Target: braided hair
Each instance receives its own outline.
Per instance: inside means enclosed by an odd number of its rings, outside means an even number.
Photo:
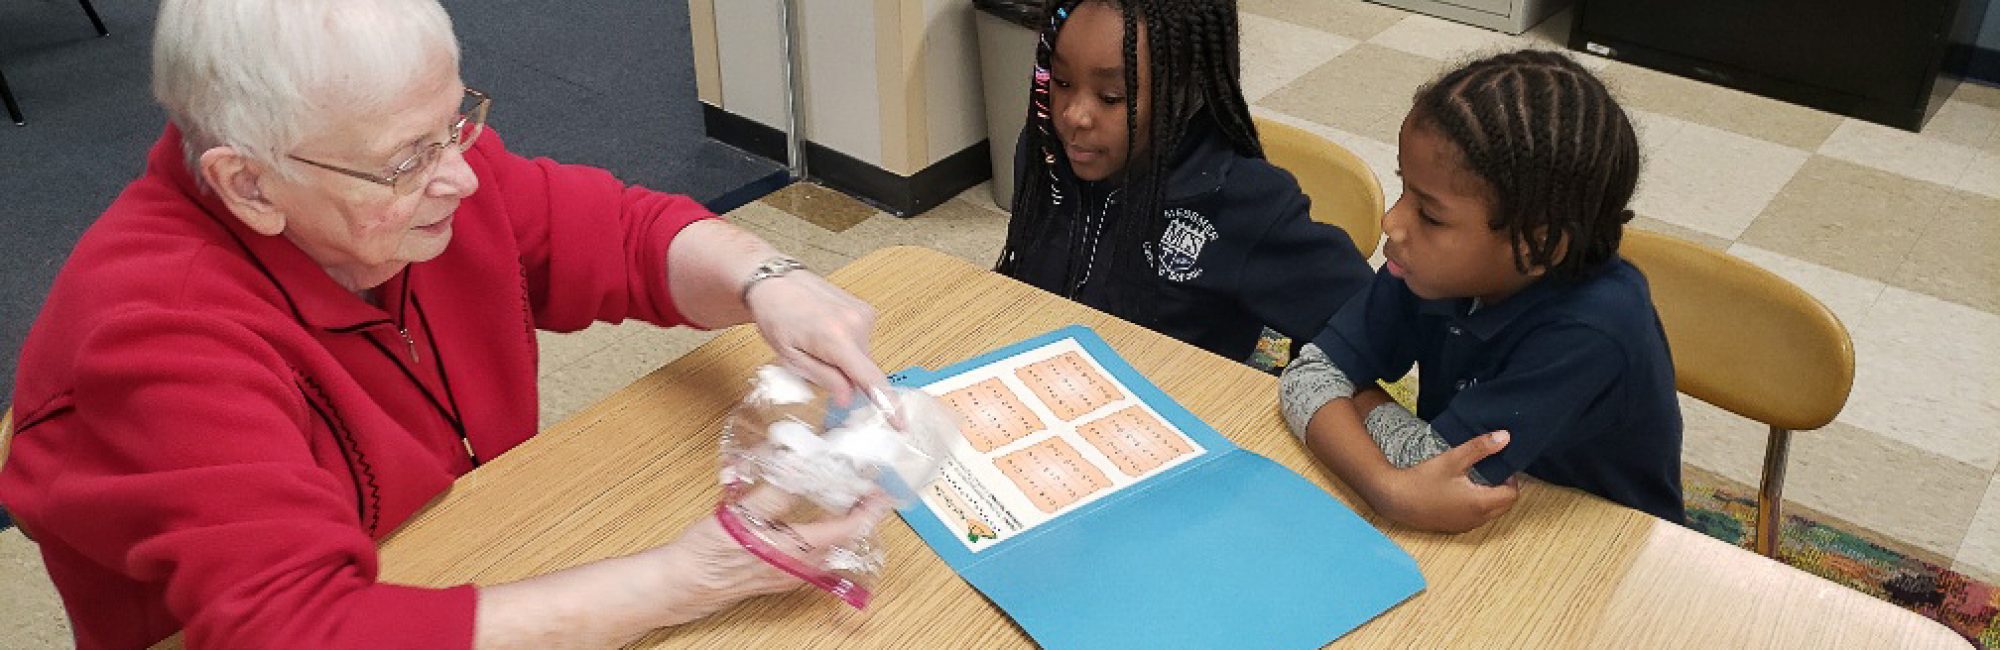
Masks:
[[[1598,269],[1617,253],[1624,225],[1635,216],[1627,206],[1635,191],[1641,160],[1640,149],[1630,120],[1601,81],[1567,55],[1537,50],[1522,50],[1485,57],[1452,71],[1416,91],[1411,123],[1433,130],[1459,148],[1466,168],[1489,184],[1496,204],[1490,227],[1506,232],[1517,248],[1516,265],[1523,273],[1536,266],[1545,267],[1550,278],[1578,279]]]
[[[1064,220],[1082,217],[1076,181],[1055,128],[1051,93],[1051,61],[1062,26],[1072,11],[1085,2],[1103,2],[1119,10],[1123,18],[1123,60],[1126,98],[1128,158],[1116,216],[1112,221],[1108,265],[1114,273],[1130,279],[1152,274],[1142,246],[1164,230],[1163,185],[1193,119],[1209,119],[1237,154],[1262,159],[1264,154],[1240,85],[1237,10],[1235,0],[1052,0],[1046,5],[1030,92],[1025,172],[1015,193],[1008,235],[995,270],[1013,276],[1028,248]],[[1072,237],[1064,292],[1072,297],[1088,277],[1092,251],[1082,237]],[[1143,28],[1151,83],[1146,129],[1139,124],[1139,36]],[[1141,297],[1121,296],[1128,303]]]

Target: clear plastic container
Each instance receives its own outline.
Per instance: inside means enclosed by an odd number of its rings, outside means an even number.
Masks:
[[[860,609],[866,605],[885,559],[870,532],[849,541],[815,545],[799,528],[847,516],[862,500],[880,492],[901,506],[915,502],[916,493],[936,478],[951,438],[959,434],[955,415],[934,398],[916,390],[896,389],[844,408],[834,405],[826,392],[782,367],[764,366],[757,371],[752,390],[727,419],[722,435],[720,480],[724,489],[716,514],[724,529],[751,553]],[[754,504],[749,498],[761,485],[776,489],[757,491]]]

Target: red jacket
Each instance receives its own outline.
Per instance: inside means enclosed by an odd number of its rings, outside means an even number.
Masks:
[[[690,199],[623,185],[605,171],[513,156],[491,132],[465,155],[482,188],[460,205],[447,251],[380,287],[384,310],[341,287],[287,239],[253,234],[209,194],[198,192],[183,163],[179,132],[170,126],[153,149],[145,171],[85,234],[59,275],[22,352],[13,403],[18,431],[0,478],[0,502],[36,537],[82,648],[140,648],[183,628],[193,647],[469,647],[477,594],[471,585],[441,590],[379,584],[376,542],[469,470],[537,433],[537,329],[577,330],[596,320],[642,319],[662,325],[681,324],[665,282],[667,244],[689,223],[713,216]]]

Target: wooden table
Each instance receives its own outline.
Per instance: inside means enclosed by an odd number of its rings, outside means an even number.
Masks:
[[[1476,532],[1455,537],[1389,528],[1387,533],[1417,559],[1430,589],[1343,638],[1339,646],[1395,648],[1584,648],[1913,647],[1966,648],[1967,642],[1937,622],[1696,533],[1576,491],[1537,484],[1528,486],[1512,513]],[[383,543],[383,581],[424,585],[497,584],[665,543],[697,517],[708,516],[716,498],[716,437],[725,414],[745,392],[752,369],[773,357],[752,329],[738,327],[461,478],[447,494]],[[1275,378],[925,249],[896,248],[876,252],[831,275],[834,280],[881,310],[873,350],[884,368],[937,367],[1074,322],[1091,326],[1152,381],[1236,443],[1297,470],[1380,525],[1357,496],[1319,469],[1288,433],[1277,414]],[[640,645],[734,648],[1017,647],[1031,644],[1025,634],[949,569],[903,524],[882,527],[890,560],[873,605],[858,613],[813,589],[754,600],[703,621],[654,633]]]

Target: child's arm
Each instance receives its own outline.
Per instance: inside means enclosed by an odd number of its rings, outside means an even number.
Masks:
[[[1357,491],[1375,510],[1392,521],[1419,529],[1460,533],[1473,529],[1509,510],[1519,491],[1512,485],[1486,486],[1477,481],[1470,467],[1506,446],[1505,431],[1482,436],[1453,449],[1429,427],[1374,388],[1356,392],[1351,381],[1315,346],[1309,345],[1283,375],[1280,404],[1287,422],[1316,458]],[[1360,414],[1369,413],[1366,424]]]

